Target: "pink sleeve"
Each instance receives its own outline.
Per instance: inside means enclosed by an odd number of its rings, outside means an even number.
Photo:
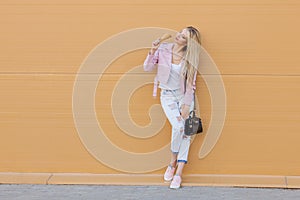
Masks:
[[[144,62],[143,66],[145,71],[152,71],[155,67],[155,66],[158,62],[159,52],[158,54],[159,50],[157,50],[153,55],[149,52]]]

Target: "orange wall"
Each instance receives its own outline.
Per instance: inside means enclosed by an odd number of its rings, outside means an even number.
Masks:
[[[295,176],[300,174],[300,157],[296,155],[300,150],[299,142],[300,138],[300,66],[300,44],[299,35],[300,3],[295,0],[280,1],[266,0],[239,1],[235,0],[223,1],[219,0],[183,1],[166,0],[162,2],[158,0],[144,1],[127,0],[101,1],[92,0],[75,2],[67,0],[42,2],[31,0],[23,1],[0,1],[0,16],[1,31],[0,38],[0,92],[1,96],[0,113],[0,172],[69,172],[110,174],[115,173],[123,173],[101,163],[89,153],[79,138],[74,122],[72,108],[72,95],[76,74],[87,55],[100,43],[111,36],[130,29],[145,27],[159,27],[178,30],[190,24],[200,29],[202,36],[203,46],[217,65],[224,83],[227,99],[227,110],[225,123],[221,136],[212,151],[203,159],[198,159],[198,152],[207,133],[196,137],[191,147],[189,164],[185,168],[185,174],[233,174],[286,175]],[[155,151],[168,143],[170,139],[170,127],[168,123],[156,136],[146,139],[138,139],[130,137],[117,127],[113,118],[110,106],[112,89],[122,75],[133,67],[142,64],[148,50],[141,50],[121,56],[103,73],[96,92],[96,113],[106,135],[114,144],[125,150],[137,153]],[[133,120],[143,127],[149,123],[148,110],[150,106],[160,101],[151,99],[153,85],[149,84],[138,89],[132,96],[129,107]],[[202,74],[198,76],[197,90],[202,117],[206,131],[210,125],[211,103],[209,92],[203,78],[211,74]],[[136,74],[129,74],[133,81],[137,76],[146,78],[153,75],[141,71]],[[164,169],[159,169],[148,173],[162,173]],[[124,103],[120,98],[120,104]]]

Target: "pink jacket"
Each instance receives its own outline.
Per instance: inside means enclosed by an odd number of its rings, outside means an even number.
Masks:
[[[169,78],[170,74],[172,59],[172,50],[174,43],[162,43],[159,47],[157,51],[152,55],[149,53],[146,58],[144,62],[144,70],[147,71],[151,71],[155,68],[157,63],[157,74],[155,78],[154,85],[153,96],[156,96],[157,90],[157,85],[158,81],[164,84],[166,84]],[[197,71],[194,76],[193,85],[191,86],[187,85],[186,88],[186,92],[185,89],[185,85],[184,81],[185,81],[182,77],[181,82],[181,89],[184,94],[184,98],[183,100],[185,105],[191,105],[191,101],[192,103],[194,96],[193,98],[194,91],[196,88],[196,83],[195,85],[197,73]]]

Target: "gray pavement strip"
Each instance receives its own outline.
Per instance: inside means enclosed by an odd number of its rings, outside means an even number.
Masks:
[[[300,189],[287,189],[265,188],[252,188],[230,187],[209,187],[189,186],[185,186],[177,190],[172,190],[165,186],[128,186],[106,185],[41,185],[19,184],[0,184],[0,200],[34,200],[47,199],[64,200],[111,199],[152,199],[162,199],[166,200],[171,199],[193,199],[216,200],[222,199],[227,200],[295,200],[300,199]]]

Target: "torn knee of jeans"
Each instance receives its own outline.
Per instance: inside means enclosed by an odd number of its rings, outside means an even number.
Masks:
[[[176,118],[178,122],[181,122],[182,121],[182,117],[181,116],[177,116]]]
[[[180,129],[180,133],[183,133],[184,129],[182,126]]]
[[[177,109],[176,108],[176,103],[171,103],[173,104],[168,105],[171,110]]]
[[[190,139],[191,136],[188,136],[184,134],[182,137],[184,139]]]

